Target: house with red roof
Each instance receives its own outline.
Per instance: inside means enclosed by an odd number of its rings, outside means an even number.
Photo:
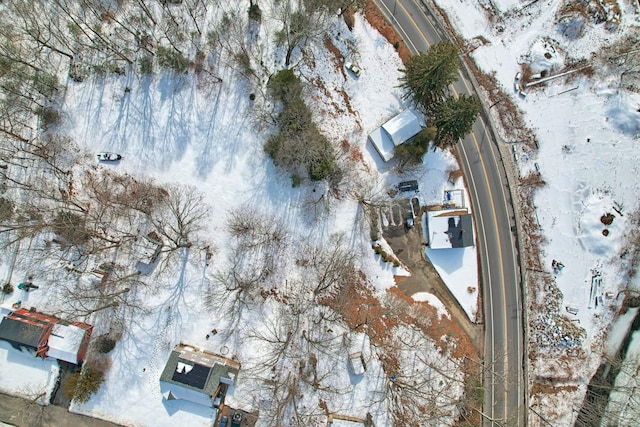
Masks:
[[[11,312],[0,321],[0,339],[8,342],[17,349],[28,349],[33,351],[35,356],[50,357],[77,365],[83,361],[86,355],[93,326],[79,322],[68,322],[53,316],[38,312],[33,308],[29,310],[22,308]]]

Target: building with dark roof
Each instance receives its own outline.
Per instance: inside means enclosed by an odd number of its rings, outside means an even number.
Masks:
[[[19,309],[10,313],[0,321],[0,339],[7,341],[14,347],[21,350],[26,349],[32,350],[36,356],[45,357],[51,357],[71,363],[78,364],[84,361],[93,326],[79,322],[70,323],[53,316],[38,312],[34,309]]]
[[[184,400],[210,407],[217,407],[216,402],[229,385],[233,385],[241,365],[236,361],[180,343],[172,352],[160,378],[161,392],[165,400]]]
[[[0,339],[4,340],[10,343],[15,347],[21,349],[26,348],[36,350],[43,348],[46,341],[46,337],[50,332],[51,326],[41,323],[31,323],[18,319],[7,316],[0,323]]]

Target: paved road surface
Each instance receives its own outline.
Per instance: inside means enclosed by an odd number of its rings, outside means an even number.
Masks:
[[[458,144],[463,170],[471,196],[478,240],[483,290],[485,331],[485,365],[488,372],[485,376],[485,398],[484,413],[485,425],[526,425],[526,412],[523,408],[526,389],[523,379],[524,367],[522,308],[514,238],[515,226],[504,166],[494,137],[481,116],[473,126],[473,133]],[[435,25],[435,19],[427,13],[420,0],[375,0],[413,53],[428,50],[429,46],[445,38],[443,31]],[[474,93],[474,89],[463,72],[453,86],[456,93]]]
[[[0,427],[4,422],[11,426],[26,427],[118,427],[118,425],[105,421],[81,415],[70,413],[61,407],[52,405],[42,406],[32,403],[25,399],[15,397],[0,393]]]

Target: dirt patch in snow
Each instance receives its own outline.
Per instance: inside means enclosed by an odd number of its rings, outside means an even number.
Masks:
[[[547,383],[534,382],[531,388],[531,393],[535,395],[536,394],[544,393],[545,394],[555,394],[564,391],[575,392],[579,387],[575,385],[555,385]]]
[[[345,110],[340,107],[333,99],[330,92],[320,77],[311,79],[311,82],[319,89],[324,93],[324,97],[316,97],[314,101],[321,102],[324,100],[330,105],[330,109],[323,108],[320,112],[324,115],[328,115],[335,118],[344,114]]]
[[[374,289],[367,283],[363,273],[360,274],[361,280],[349,286],[340,287],[335,293],[320,300],[319,303],[330,307],[338,312],[350,328],[356,331],[365,333],[370,337],[371,341],[382,346],[394,338],[391,334],[393,327],[403,323],[418,328],[426,335],[435,341],[437,347],[444,352],[450,350],[453,357],[457,358],[470,357],[476,360],[479,356],[479,352],[456,320],[438,316],[437,310],[426,302],[414,300],[395,287],[389,289],[383,301],[374,294]]]
[[[332,295],[319,299],[319,303],[330,307],[339,313],[350,329],[360,332],[366,333],[374,343],[381,344],[390,338],[389,331],[398,324],[399,320],[397,316],[390,316],[390,310],[382,305],[381,301],[374,295],[373,290],[367,283],[364,273],[360,272],[360,280],[349,286],[343,286],[339,288]]]
[[[614,217],[615,216],[610,213],[608,213],[606,214],[601,216],[600,221],[605,225],[610,225],[613,223]]]
[[[344,60],[344,56],[340,50],[334,44],[329,37],[325,36],[323,41],[324,45],[327,49],[334,57],[334,61],[337,69],[341,71],[342,75],[346,78],[346,74],[343,65]]]
[[[353,6],[349,6],[342,14],[343,19],[350,31],[352,31],[355,24],[355,10]]]
[[[391,287],[388,292],[403,300],[406,304],[407,309],[399,315],[400,320],[408,324],[412,324],[420,329],[424,333],[435,341],[437,346],[444,351],[450,346],[451,340],[455,341],[452,351],[452,355],[457,358],[468,357],[477,358],[480,354],[455,318],[449,319],[445,317],[439,318],[436,308],[423,301],[415,301],[396,287]],[[414,310],[408,310],[413,306]]]
[[[419,330],[432,340],[442,354],[449,354],[458,360],[465,375],[465,390],[466,400],[460,404],[467,408],[463,417],[470,425],[480,425],[479,412],[471,409],[482,406],[482,391],[480,353],[455,319],[449,319],[445,316],[439,318],[436,308],[423,301],[415,301],[396,287],[391,288],[379,298],[374,294],[374,290],[368,283],[364,274],[360,272],[360,280],[347,286],[338,289],[331,295],[320,299],[319,303],[333,308],[343,319],[351,329],[368,335],[372,343],[386,350],[378,354],[386,372],[389,376],[400,370],[400,363],[394,350],[395,326],[408,325]]]

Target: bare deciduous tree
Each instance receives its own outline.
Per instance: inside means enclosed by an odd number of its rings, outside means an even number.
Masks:
[[[354,281],[357,274],[357,270],[355,266],[355,254],[346,248],[343,235],[333,235],[324,246],[309,245],[301,252],[296,260],[297,264],[307,270],[308,273],[305,280],[312,284],[312,291],[315,296],[318,297],[329,291],[334,287],[345,286]]]
[[[151,212],[151,222],[159,234],[165,239],[166,248],[171,251],[181,248],[188,248],[198,241],[198,235],[204,228],[204,222],[209,213],[209,206],[205,203],[203,194],[193,186],[183,187],[175,185],[166,189],[167,195],[160,200],[155,210]]]
[[[285,47],[285,67],[290,67],[292,56],[296,49],[303,50],[308,43],[313,40],[320,40],[325,33],[326,25],[326,20],[325,9],[315,7],[313,2],[297,2],[296,6],[292,0],[283,0],[277,8],[275,12],[276,18],[282,23],[282,27],[275,35],[275,40],[278,45]]]

